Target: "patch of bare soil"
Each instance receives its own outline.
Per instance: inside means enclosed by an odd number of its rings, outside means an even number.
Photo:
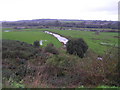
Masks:
[[[114,36],[114,38],[119,38],[120,40],[120,36]]]

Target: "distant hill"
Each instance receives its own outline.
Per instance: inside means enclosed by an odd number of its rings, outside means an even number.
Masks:
[[[3,21],[2,24],[3,28],[8,27],[12,27],[10,28],[17,27],[22,27],[20,26],[25,27],[68,27],[72,28],[70,27],[79,28],[107,28],[114,29],[118,29],[118,21],[109,21],[93,20],[84,20],[68,19],[34,19],[32,20],[27,20],[11,21]]]

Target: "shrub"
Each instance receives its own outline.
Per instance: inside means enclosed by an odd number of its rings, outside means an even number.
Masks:
[[[39,47],[40,46],[39,41],[36,40],[34,43],[35,48],[36,47]]]
[[[120,69],[119,57],[120,55],[119,51],[120,49],[118,48],[112,48],[110,52],[110,50],[108,51],[107,52],[103,57],[103,66],[105,74],[105,78],[108,80],[104,83],[111,86],[120,86],[120,77],[119,79],[120,75],[120,72],[119,74],[120,71],[119,72]]]
[[[2,57],[3,59],[8,58],[17,58],[18,57],[24,59],[29,59],[37,54],[40,55],[41,53],[40,49],[38,49],[34,47],[30,44],[27,43],[14,40],[2,40]]]
[[[48,59],[47,62],[48,64],[61,68],[68,68],[69,69],[73,67],[77,67],[76,66],[78,63],[80,58],[79,57],[67,54],[68,55],[63,54],[59,54],[59,55],[56,56],[56,55],[53,56]]]
[[[59,53],[57,49],[55,48],[57,47],[53,47],[55,46],[51,43],[49,44],[45,47],[45,52],[47,52],[58,55]]]
[[[32,75],[30,74],[35,72],[34,71],[33,69],[28,70],[30,69],[27,69],[27,64],[28,64],[27,62],[32,59],[34,60],[39,57],[43,59],[44,59],[48,56],[45,57],[46,54],[42,52],[43,51],[39,49],[41,48],[36,48],[33,46],[27,43],[14,40],[2,40],[2,61],[3,59],[2,64],[2,76],[8,79],[11,78],[15,80],[16,81],[18,81],[22,79],[27,75]]]
[[[85,41],[81,38],[77,38],[79,39],[72,39],[68,41],[66,45],[67,51],[70,55],[71,54],[77,55],[82,58],[84,57],[84,55],[88,48],[88,46]]]
[[[64,86],[71,85],[75,86],[73,85],[78,85],[79,83],[79,86],[82,81],[83,83],[86,76],[84,76],[86,73],[87,72],[82,70],[81,72],[81,68],[79,66],[80,58],[76,56],[67,54],[66,55],[64,54],[58,54],[60,55],[55,56],[57,55],[54,55],[48,59],[46,63],[46,67],[44,69],[44,73],[41,74],[43,74],[42,77],[43,75],[42,79],[45,79],[43,80],[48,82],[46,83],[50,83],[58,87],[62,86],[62,87]],[[46,74],[47,76],[47,77],[45,76]]]

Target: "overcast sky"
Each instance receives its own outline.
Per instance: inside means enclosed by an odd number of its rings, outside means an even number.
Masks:
[[[120,0],[0,0],[0,12],[1,10],[0,17],[0,21],[8,21],[23,20],[40,19],[74,19],[91,20],[110,20],[114,21],[118,20],[118,1]]]

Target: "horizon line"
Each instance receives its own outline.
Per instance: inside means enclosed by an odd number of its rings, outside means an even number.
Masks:
[[[92,19],[94,20],[88,19],[63,19],[51,18],[40,18],[45,20],[46,19],[52,20],[52,19],[56,20],[54,19],[59,20],[78,20],[91,21],[120,21],[118,20],[102,20],[94,19],[96,20]],[[39,19],[22,19],[18,20],[0,20],[0,22],[13,22],[20,21],[33,20],[41,20]]]

